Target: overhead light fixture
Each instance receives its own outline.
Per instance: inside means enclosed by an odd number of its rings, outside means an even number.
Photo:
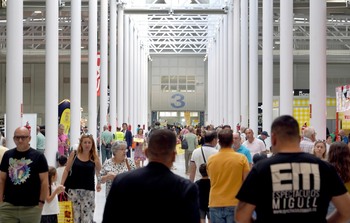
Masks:
[[[41,11],[34,11],[35,14],[41,14],[43,12]]]

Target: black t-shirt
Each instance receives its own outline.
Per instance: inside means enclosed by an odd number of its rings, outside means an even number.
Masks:
[[[199,192],[199,208],[204,211],[209,211],[209,206],[208,208],[209,201],[210,183],[210,179],[200,179],[195,182],[197,184]]]
[[[7,150],[4,155],[0,166],[0,170],[7,174],[5,185],[4,196],[4,201],[12,204],[18,206],[32,206],[37,205],[40,197],[41,183],[39,175],[41,173],[48,172],[48,166],[47,161],[44,155],[32,148],[24,152],[20,152],[15,149]]]
[[[272,157],[261,161],[254,166],[242,186],[236,197],[240,200],[256,206],[257,222],[261,222],[278,223],[282,222],[286,223],[290,222],[307,223],[321,223],[326,222],[327,209],[330,201],[333,196],[338,196],[347,192],[346,188],[333,167],[328,163],[317,158],[311,154],[303,153],[279,153]]]

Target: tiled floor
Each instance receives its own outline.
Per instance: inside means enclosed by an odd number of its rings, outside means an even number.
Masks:
[[[101,223],[102,221],[103,213],[105,202],[105,186],[103,183],[101,192],[96,193],[96,205],[94,217],[94,221],[97,223]],[[182,154],[178,155],[177,155],[173,170],[175,173],[186,178],[188,178],[188,177],[185,173],[185,166],[184,155]]]

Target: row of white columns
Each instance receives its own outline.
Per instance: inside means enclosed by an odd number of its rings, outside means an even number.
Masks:
[[[258,0],[230,0],[229,5],[229,13],[224,16],[214,41],[212,42],[208,51],[208,65],[207,108],[208,114],[207,122],[215,125],[228,124],[235,128],[238,123],[242,126],[252,128],[254,132],[258,132],[258,96],[262,93],[263,124],[262,129],[269,131],[273,118],[273,22],[273,0],[263,0],[263,19],[262,84],[262,91],[258,90],[258,18]],[[326,23],[326,0],[310,0],[310,111],[310,123],[317,130],[319,139],[325,139],[326,135]],[[293,13],[293,0],[282,0],[280,4],[280,77],[279,115],[293,115],[293,26],[294,22]]]
[[[108,10],[108,0],[101,0],[100,41],[101,70],[100,77],[100,111],[97,111],[98,101],[96,90],[97,55],[98,49],[97,34],[98,27],[97,14],[98,10],[97,1],[89,0],[89,75],[88,96],[89,132],[97,137],[97,112],[100,112],[100,132],[104,131],[102,126],[110,123],[113,133],[124,121],[131,125],[135,131],[137,124],[147,126],[148,96],[148,61],[147,50],[141,46],[141,41],[137,34],[134,23],[130,23],[129,16],[124,16],[122,4],[117,5],[116,0],[109,0],[110,10]],[[6,89],[6,132],[8,147],[12,149],[15,145],[12,139],[15,129],[21,125],[22,113],[27,112],[22,110],[23,100],[23,7],[22,1],[9,1],[7,8],[7,55],[6,64],[7,68],[6,75],[7,80]],[[59,27],[58,6],[56,1],[46,0],[46,36],[45,79],[45,115],[46,137],[46,155],[49,165],[55,165],[55,158],[58,145],[57,137],[58,133],[58,105],[59,73],[58,66],[59,62],[58,31]],[[71,65],[70,76],[71,84],[70,91],[71,113],[70,140],[72,145],[78,143],[80,135],[81,99],[81,1],[72,1],[71,10]],[[110,20],[108,20],[108,11],[110,11]],[[108,23],[109,25],[110,35],[108,35]],[[108,101],[108,85],[110,92]],[[108,102],[109,100],[109,115],[108,112]],[[124,47],[129,50],[125,52]],[[126,28],[124,33],[124,24]]]

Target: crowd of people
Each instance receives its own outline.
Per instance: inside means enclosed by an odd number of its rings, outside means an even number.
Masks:
[[[350,151],[348,139],[344,130],[339,131],[339,138],[328,135],[326,139],[318,140],[316,130],[311,126],[300,129],[298,123],[293,117],[285,115],[276,118],[272,124],[270,133],[263,131],[256,135],[252,129],[242,127],[234,131],[230,125],[198,127],[194,126],[176,127],[161,127],[159,122],[145,132],[139,125],[134,135],[126,122],[113,134],[106,124],[99,138],[94,138],[84,126],[78,145],[71,150],[63,125],[58,125],[57,167],[48,166],[45,155],[45,135],[37,127],[37,149],[30,146],[30,130],[25,127],[18,127],[14,133],[15,148],[3,150],[0,155],[0,222],[46,222],[57,222],[57,216],[59,212],[58,197],[66,193],[73,206],[74,222],[93,222],[95,207],[95,192],[100,192],[103,184],[106,188],[105,192],[106,202],[103,215],[103,223],[116,222],[116,211],[132,217],[133,221],[168,222],[209,222],[213,223],[234,222],[350,222]],[[186,149],[184,146],[185,178],[172,172],[178,147],[186,140]],[[135,215],[133,207],[137,200],[152,200],[154,205],[144,205]],[[270,146],[264,141],[269,137]],[[96,141],[100,143],[99,151]]]

